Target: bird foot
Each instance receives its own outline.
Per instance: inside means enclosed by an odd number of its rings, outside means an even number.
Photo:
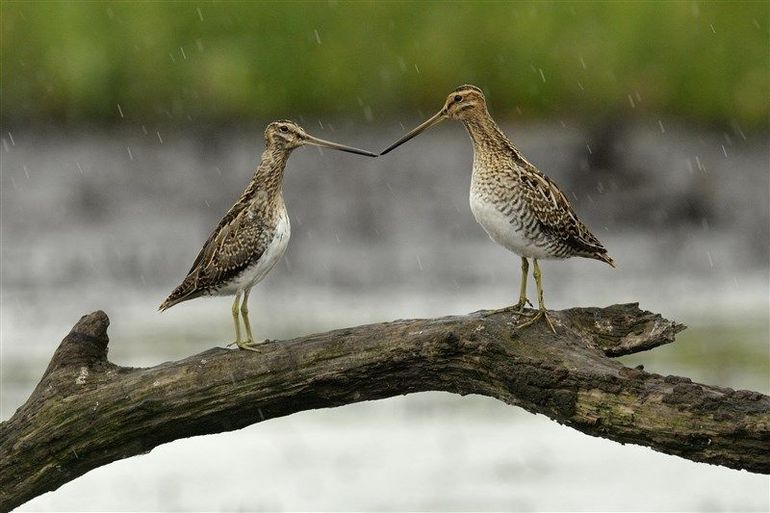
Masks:
[[[519,314],[524,314],[524,311],[527,306],[532,307],[533,307],[533,304],[526,298],[522,299],[520,299],[513,307],[514,310]]]
[[[530,319],[517,325],[515,329],[521,329],[529,326],[533,324],[540,319],[544,318],[552,332],[556,335],[556,331],[553,324],[548,315],[544,309],[539,309],[537,312],[520,312],[521,315],[530,315],[534,313],[534,316]]]
[[[227,347],[236,346],[242,350],[246,350],[258,352],[260,343],[255,342],[252,340],[247,340],[243,341],[237,340],[225,346]]]

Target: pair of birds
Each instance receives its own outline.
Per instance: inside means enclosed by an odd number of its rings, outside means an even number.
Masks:
[[[523,327],[543,318],[556,333],[545,309],[539,260],[577,256],[600,260],[614,267],[614,263],[601,243],[577,217],[567,199],[554,182],[529,163],[501,131],[490,115],[481,89],[472,85],[464,85],[451,92],[440,111],[383,151],[383,155],[446,119],[455,119],[463,122],[472,140],[474,152],[470,205],[475,218],[492,240],[521,257],[522,275],[519,300],[515,307],[520,318],[530,317],[517,326]],[[252,287],[262,280],[283,255],[290,236],[290,224],[282,194],[282,179],[287,160],[293,150],[304,145],[314,145],[376,158],[374,153],[317,138],[308,134],[293,121],[277,121],[269,124],[265,132],[266,147],[254,176],[238,200],[225,215],[210,235],[183,281],[159,307],[165,310],[183,301],[206,295],[235,295],[231,313],[235,324],[236,345],[242,349],[254,350],[256,345],[248,316],[248,298]],[[526,311],[529,263],[532,259],[538,299],[538,311]],[[242,337],[239,318],[243,320],[246,336]]]

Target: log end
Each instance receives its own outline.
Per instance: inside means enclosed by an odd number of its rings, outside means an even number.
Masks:
[[[109,338],[107,334],[107,329],[109,325],[109,319],[106,313],[100,310],[83,316],[76,324],[62,341],[55,352],[43,378],[58,369],[66,367],[82,366],[91,367],[100,362],[107,362],[107,358]]]
[[[566,311],[572,324],[582,332],[591,334],[589,343],[610,357],[615,357],[649,350],[659,346],[674,342],[676,334],[687,328],[684,324],[669,320],[658,314],[640,309],[638,303],[630,303],[613,305],[605,308],[573,308]]]

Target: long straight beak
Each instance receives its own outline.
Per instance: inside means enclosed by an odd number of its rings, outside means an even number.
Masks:
[[[305,142],[316,146],[325,147],[341,151],[348,152],[371,157],[378,157],[378,155],[374,153],[356,148],[324,140],[307,134]]]
[[[381,152],[380,155],[383,155],[420,134],[435,125],[446,119],[446,110],[443,109],[421,124],[403,137]]]

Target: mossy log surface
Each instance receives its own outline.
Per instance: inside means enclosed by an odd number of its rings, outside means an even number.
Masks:
[[[433,319],[402,320],[343,329],[282,341],[268,341],[255,352],[215,348],[185,359],[148,368],[126,368],[108,362],[107,314],[99,311],[83,317],[60,344],[42,378],[26,403],[7,421],[0,424],[0,509],[8,510],[112,461],[148,452],[158,445],[182,438],[232,430],[296,412],[425,391],[486,395],[540,414],[592,436],[645,446],[687,459],[765,474],[770,473],[770,396],[700,384],[683,377],[659,375],[624,366],[611,357],[647,350],[671,342],[684,326],[639,309],[637,303],[600,308],[579,308],[549,312],[558,332],[552,335],[543,321],[521,330],[515,328],[515,317],[509,309]]]

